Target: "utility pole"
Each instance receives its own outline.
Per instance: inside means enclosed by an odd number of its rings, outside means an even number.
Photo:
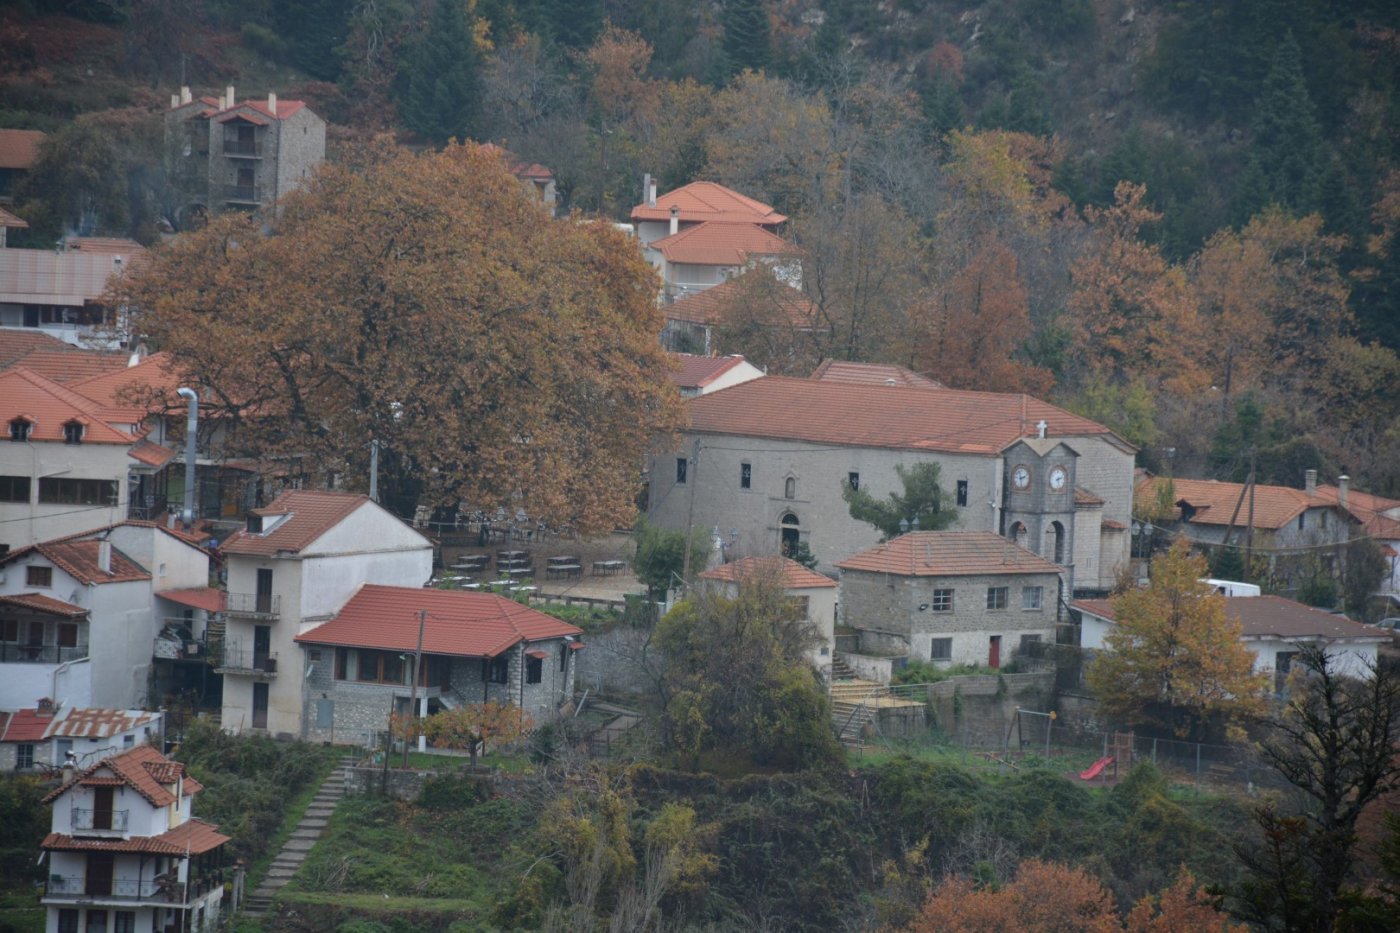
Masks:
[[[422,609],[419,613],[419,621],[417,641],[417,646],[415,652],[411,683],[409,717],[410,724],[416,717],[416,711],[417,698],[416,694],[422,655],[422,647],[427,609]],[[409,757],[409,744],[408,727],[405,731],[403,762],[405,769],[408,765]]]
[[[378,479],[379,443],[378,439],[371,440],[371,450],[369,484],[369,498],[377,504],[379,500],[378,493]]]
[[[1249,495],[1247,519],[1246,545],[1243,577],[1247,580],[1251,578],[1252,556],[1252,551],[1254,532],[1254,515],[1256,472],[1256,446],[1250,445],[1250,468],[1248,480],[1248,491]]]
[[[687,482],[690,487],[690,491],[687,522],[683,547],[683,570],[682,575],[684,583],[688,588],[690,581],[691,559],[691,537],[693,532],[694,520],[695,488],[698,478],[698,458],[700,450],[700,439],[696,438],[693,447],[693,454],[689,462],[687,473]]]

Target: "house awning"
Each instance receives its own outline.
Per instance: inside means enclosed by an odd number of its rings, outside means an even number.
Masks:
[[[567,643],[569,649],[574,651],[583,649],[585,646],[582,642],[575,641]]]
[[[543,660],[549,657],[548,653],[540,650],[531,650],[526,652],[526,655],[531,658],[539,659]]]

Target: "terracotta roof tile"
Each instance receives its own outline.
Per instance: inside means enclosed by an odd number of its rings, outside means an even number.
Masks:
[[[168,448],[143,439],[133,447],[129,453],[131,458],[146,465],[158,468],[175,459],[176,452]]]
[[[663,314],[667,319],[706,325],[718,324],[743,301],[758,300],[776,308],[790,326],[801,329],[814,327],[818,309],[797,289],[785,284],[774,282],[771,288],[751,296],[744,291],[747,276],[763,270],[754,270],[733,277],[720,284],[680,298],[663,308]]]
[[[921,374],[895,365],[861,363],[829,359],[822,362],[809,378],[822,381],[887,386],[892,384],[912,388],[939,389],[945,388],[942,383]]]
[[[58,383],[71,385],[75,381],[99,376],[125,367],[127,358],[124,354],[82,350],[66,346],[64,349],[37,350],[15,361],[14,368],[22,367]]]
[[[51,833],[41,842],[41,848],[50,851],[103,851],[119,853],[136,853],[175,856],[196,855],[211,851],[228,842],[231,838],[219,833],[215,825],[193,817],[174,829],[156,836],[135,836],[124,839],[77,838],[65,834]]]
[[[0,596],[0,604],[13,606],[63,618],[80,619],[86,617],[90,611],[76,605],[41,594],[32,593]]]
[[[82,583],[95,585],[136,581],[152,579],[149,572],[115,547],[111,547],[110,572],[101,570],[98,561],[101,541],[95,540],[75,540],[69,537],[22,547],[0,557],[0,566],[36,554],[48,561]]]
[[[0,227],[16,229],[24,229],[29,227],[29,224],[23,219],[1,207],[0,209]]]
[[[46,134],[40,131],[13,129],[0,129],[0,169],[11,169],[28,170],[33,166],[38,157],[39,144],[45,139]]]
[[[1243,637],[1247,639],[1264,638],[1318,640],[1357,639],[1386,643],[1390,641],[1389,635],[1337,615],[1278,596],[1251,596],[1247,597],[1224,597],[1226,617],[1242,625]],[[1110,621],[1117,621],[1113,599],[1073,600],[1071,608],[1083,610]]]
[[[1367,522],[1376,517],[1386,517],[1384,513],[1400,510],[1400,501],[1368,493],[1354,489],[1348,489],[1346,510],[1362,522]],[[1340,489],[1334,485],[1318,485],[1315,491],[1315,498],[1324,502],[1340,505]]]
[[[179,405],[176,390],[180,385],[180,376],[168,353],[157,353],[147,357],[134,366],[125,366],[125,358],[122,366],[73,381],[69,387],[98,404],[104,412],[134,412],[143,416],[151,410],[158,411]],[[148,399],[154,404],[145,404]]]
[[[671,360],[679,366],[671,375],[671,382],[681,388],[700,388],[710,384],[727,372],[745,362],[743,356],[737,355],[714,357],[682,353],[669,354]]]
[[[1046,420],[1049,436],[1112,435],[1107,427],[1026,395],[874,386],[768,376],[687,400],[693,432],[736,436],[790,439],[824,444],[993,455],[1021,438],[1035,436],[1037,421]]]
[[[174,794],[160,783],[145,766],[149,763],[165,763],[170,761],[153,746],[142,745],[112,756],[102,759],[75,776],[75,780],[56,789],[43,798],[45,803],[50,802],[60,796],[79,781],[105,770],[110,771],[154,806],[163,807],[176,801]]]
[[[227,608],[227,591],[205,587],[155,592],[156,596],[182,605],[211,612],[219,612]]]
[[[1017,574],[1059,574],[1058,566],[1010,540],[991,532],[911,532],[839,562],[835,565],[842,569],[918,577]]]
[[[49,735],[55,736],[95,738],[106,738],[130,731],[155,721],[155,714],[146,711],[97,708],[72,708],[66,710],[57,720]]]
[[[229,554],[272,555],[282,552],[298,553],[354,512],[371,500],[366,495],[310,490],[292,490],[281,494],[265,508],[253,510],[255,514],[263,516],[288,516],[269,531],[262,534],[253,534],[240,530],[231,535],[221,546],[222,551]]]
[[[755,223],[767,226],[775,226],[786,221],[787,217],[778,213],[770,206],[715,183],[702,181],[688,184],[658,197],[655,206],[640,203],[631,210],[631,219],[635,221],[670,221],[670,207],[676,206],[680,209],[679,218],[682,223],[701,222]]]
[[[25,328],[7,328],[0,328],[0,370],[11,368],[29,354],[40,351],[70,352],[77,349],[57,338],[37,329]]]
[[[647,248],[660,252],[668,262],[702,265],[735,266],[745,265],[751,256],[794,254],[794,248],[771,232],[755,224],[723,223],[701,223],[650,243]]]
[[[0,741],[29,743],[43,741],[54,720],[54,715],[40,715],[36,709],[22,709],[13,713]]]
[[[766,579],[779,574],[783,588],[788,589],[834,588],[838,585],[835,580],[818,573],[793,560],[779,556],[745,558],[705,571],[700,575],[701,579],[712,580],[736,584],[751,579]]]
[[[1240,500],[1246,484],[1208,480],[1156,477],[1149,477],[1138,484],[1135,494],[1140,500],[1154,499],[1159,488],[1171,482],[1175,504],[1185,502],[1195,510],[1188,521],[1193,524],[1227,526],[1233,516],[1236,527],[1248,525],[1248,498]],[[1305,491],[1282,486],[1256,485],[1254,490],[1253,519],[1255,528],[1276,529],[1286,525],[1309,507],[1326,507],[1329,503],[1308,496]]]
[[[363,585],[332,619],[296,637],[296,642],[403,651],[416,651],[420,610],[428,610],[423,630],[423,649],[425,653],[470,657],[496,657],[519,643],[581,635],[582,630],[517,602],[494,594],[416,588]]]
[[[30,440],[65,442],[64,424],[74,420],[86,421],[82,443],[122,444],[129,445],[135,442],[134,436],[113,428],[101,421],[97,404],[60,384],[21,367],[0,373],[0,426],[8,433],[8,423],[22,415],[32,422]]]
[[[1077,507],[1101,506],[1105,504],[1105,500],[1089,491],[1082,488],[1076,487],[1074,491],[1074,502]]]

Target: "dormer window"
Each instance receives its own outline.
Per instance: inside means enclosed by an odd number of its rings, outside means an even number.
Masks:
[[[64,432],[64,439],[66,444],[78,444],[82,442],[84,431],[84,427],[80,422],[74,421],[70,421],[63,424]]]
[[[24,442],[29,440],[33,425],[28,419],[21,417],[9,422],[9,434],[11,441]]]
[[[261,534],[263,530],[263,520],[261,515],[249,513],[246,518],[246,531],[251,534]]]

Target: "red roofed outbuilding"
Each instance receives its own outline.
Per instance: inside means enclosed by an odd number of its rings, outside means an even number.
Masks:
[[[813,668],[829,679],[834,646],[834,630],[838,589],[837,581],[812,570],[794,560],[777,555],[772,556],[742,558],[704,571],[700,576],[701,585],[719,587],[726,596],[735,597],[744,585],[761,585],[780,586],[792,600],[796,617],[804,620],[812,627],[815,642],[808,655]]]

